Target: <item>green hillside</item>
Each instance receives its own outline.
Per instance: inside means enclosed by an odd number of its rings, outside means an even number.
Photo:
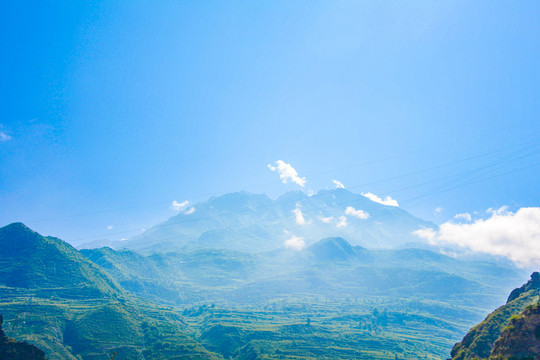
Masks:
[[[48,359],[84,359],[107,359],[116,351],[116,359],[169,359],[180,358],[207,359],[220,358],[207,351],[189,336],[186,325],[175,312],[129,295],[98,266],[93,263],[68,244],[58,239],[41,236],[19,223],[0,228],[0,311],[4,316],[6,333],[15,339],[34,344],[44,351]]]
[[[12,289],[23,289],[37,296],[59,296],[64,298],[83,299],[90,297],[118,297],[121,292],[113,280],[103,271],[68,244],[58,239],[51,237],[44,237],[31,230],[21,223],[14,223],[0,229],[0,286],[4,287],[0,292],[8,292]]]

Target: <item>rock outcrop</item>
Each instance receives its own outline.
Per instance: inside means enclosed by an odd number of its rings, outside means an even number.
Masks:
[[[2,315],[0,315],[0,359],[5,360],[46,360],[44,352],[35,346],[29,344],[25,342],[18,342],[6,336],[4,330],[2,329],[3,319]]]
[[[482,322],[471,329],[464,339],[453,347],[451,354],[453,360],[491,359],[540,360],[539,348],[540,328],[540,314],[538,308],[538,303],[540,296],[540,273],[534,272],[528,282],[521,287],[512,291],[505,305],[500,307],[492,313]]]

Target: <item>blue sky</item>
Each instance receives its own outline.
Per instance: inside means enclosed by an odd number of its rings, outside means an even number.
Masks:
[[[1,5],[0,38],[2,78],[0,82],[0,226],[18,220],[41,232],[77,243],[96,236],[114,239],[134,235],[123,231],[148,227],[175,214],[170,208],[172,200],[197,202],[227,192],[244,190],[276,196],[288,190],[318,191],[338,180],[352,191],[390,196],[412,214],[441,224],[461,212],[485,214],[486,209],[507,205],[512,210],[539,205],[540,131],[540,3],[533,1],[362,1],[181,2],[171,1],[40,1],[31,3],[5,2]],[[291,164],[307,181],[304,187],[282,181],[266,166],[278,160]]]

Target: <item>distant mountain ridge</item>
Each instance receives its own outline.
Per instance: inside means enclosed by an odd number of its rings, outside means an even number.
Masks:
[[[294,236],[302,239],[307,246],[325,237],[346,237],[352,244],[370,248],[394,248],[404,244],[419,241],[411,232],[423,227],[437,228],[434,224],[417,218],[400,208],[381,204],[344,189],[322,190],[311,196],[300,191],[288,192],[274,201],[265,195],[244,192],[232,193],[217,197],[212,197],[207,201],[195,204],[172,218],[147,230],[140,235],[116,245],[123,248],[133,249],[149,253],[157,251],[169,251],[186,247],[191,248],[218,248],[254,252],[268,251],[284,247],[287,240]]]

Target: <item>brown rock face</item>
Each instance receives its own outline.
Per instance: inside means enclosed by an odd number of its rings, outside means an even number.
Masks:
[[[17,342],[13,339],[7,338],[2,328],[3,320],[2,315],[0,315],[0,359],[5,360],[46,360],[44,352],[38,348],[25,342]]]
[[[506,304],[495,310],[482,322],[471,329],[464,339],[453,347],[451,354],[453,360],[540,360],[540,349],[539,345],[540,333],[540,313],[538,301],[540,297],[540,273],[534,272],[527,283],[511,292]]]
[[[509,325],[502,332],[500,337],[495,343],[489,359],[523,359],[540,360],[540,306],[538,304],[527,308],[520,316],[512,318]]]

